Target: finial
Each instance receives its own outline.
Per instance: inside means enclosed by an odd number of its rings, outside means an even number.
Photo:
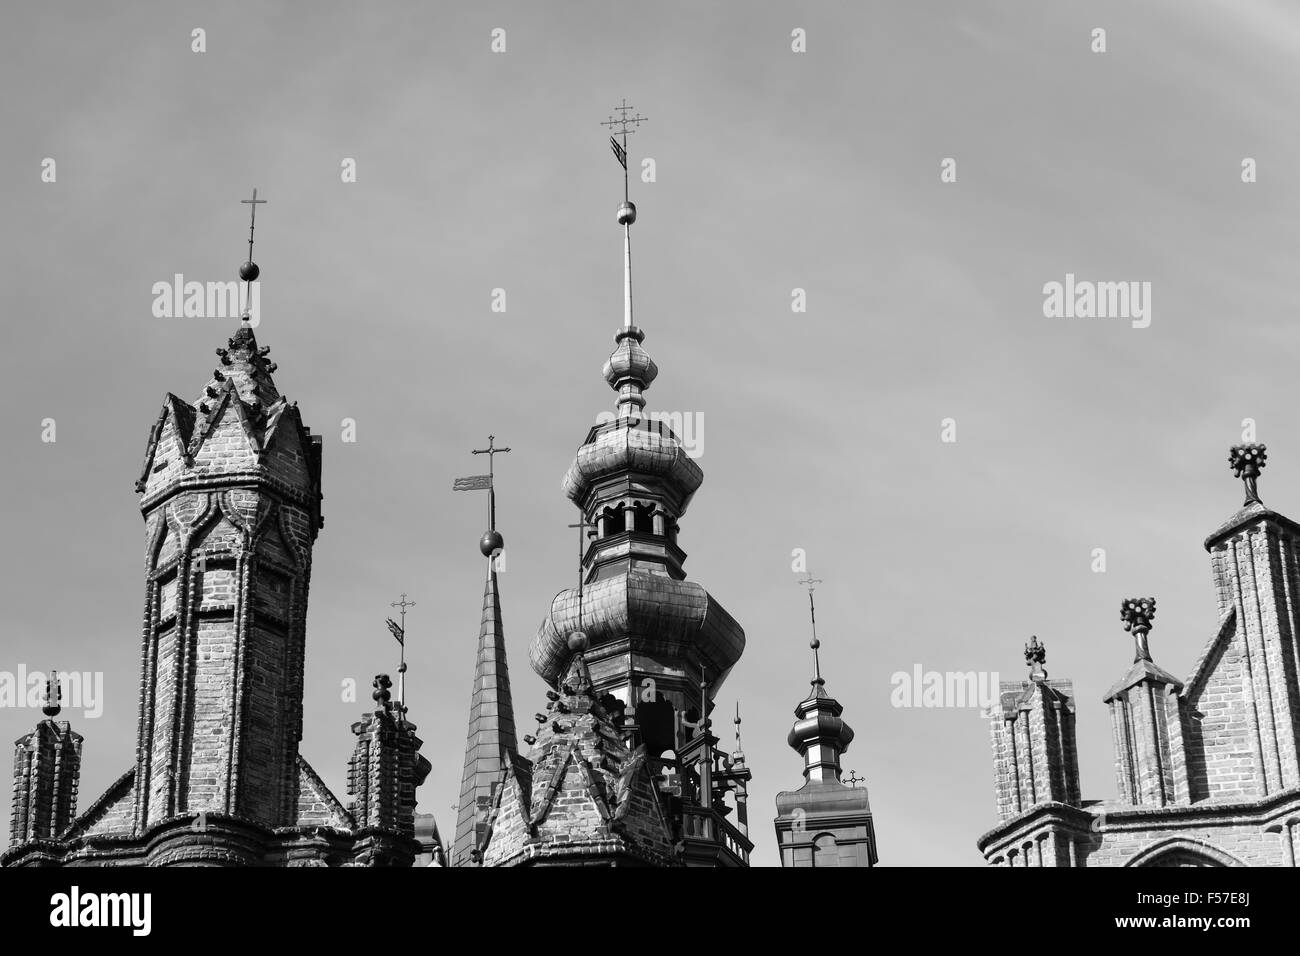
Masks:
[[[742,722],[740,714],[740,706],[738,698],[735,705],[735,715],[733,722],[735,726],[735,734],[736,748],[735,752],[732,756],[735,761],[743,761],[744,757],[741,734],[741,726]]]
[[[391,602],[390,606],[400,608],[400,623],[393,621],[390,617],[386,622],[388,628],[399,644],[399,669],[397,703],[399,710],[404,714],[407,709],[405,703],[405,675],[407,668],[404,657],[405,641],[405,616],[407,608],[416,606],[416,602],[406,600],[407,596],[403,591],[399,602]]]
[[[61,687],[56,669],[51,669],[47,675],[42,711],[46,717],[53,718],[61,712]]]
[[[813,594],[817,583],[823,583],[822,579],[812,578],[810,571],[807,578],[801,579],[798,583],[808,586],[812,635],[809,645],[813,651],[814,663],[814,677],[810,684],[815,688],[821,688],[825,683],[820,674],[819,652],[820,642],[816,635],[815,614],[815,607]]]
[[[851,787],[856,788],[857,783],[866,781],[864,777],[860,777],[856,774],[856,770],[851,770],[847,781]]]
[[[489,473],[486,486],[489,493],[489,529],[480,542],[480,549],[486,557],[490,557],[495,551],[499,551],[503,546],[503,538],[496,532],[495,519],[494,462],[494,454],[511,452],[510,448],[496,448],[494,444],[495,436],[489,435],[488,448],[472,450],[472,454],[487,454],[489,458]],[[470,479],[460,479],[465,482]],[[491,542],[492,548],[488,547]]]
[[[240,278],[246,282],[245,297],[245,307],[242,321],[250,322],[250,313],[251,299],[249,293],[251,281],[255,281],[260,276],[260,269],[253,259],[254,232],[256,204],[265,204],[267,200],[258,200],[257,195],[257,189],[253,188],[252,199],[241,200],[241,204],[250,204],[250,232],[248,242],[248,259],[239,269]]]
[[[388,674],[377,674],[372,683],[373,688],[372,697],[383,709],[387,709],[391,696],[389,689],[393,683]]]
[[[1024,651],[1026,664],[1030,667],[1030,679],[1037,681],[1045,680],[1048,676],[1044,667],[1046,656],[1045,645],[1041,644],[1035,634],[1031,636],[1031,641],[1026,643]]]
[[[1156,610],[1156,602],[1155,597],[1123,599],[1121,606],[1121,619],[1124,625],[1124,630],[1134,634],[1136,647],[1134,661],[1152,661],[1148,643],[1148,636]]]
[[[1258,495],[1257,480],[1266,463],[1266,445],[1259,443],[1248,443],[1231,446],[1229,457],[1229,463],[1235,475],[1244,481],[1246,492],[1245,506],[1262,503]]]
[[[628,116],[632,109],[624,97],[622,104],[613,110],[621,115],[616,118],[613,114],[600,124],[609,127],[613,133],[621,137],[621,144],[614,134],[610,138],[611,148],[624,171],[624,200],[618,208],[616,220],[625,229],[625,307],[624,330],[634,329],[632,301],[630,236],[630,225],[636,221],[636,207],[629,199],[628,173],[627,136],[648,119],[637,114]]]

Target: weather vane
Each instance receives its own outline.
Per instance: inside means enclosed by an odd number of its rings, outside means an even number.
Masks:
[[[487,454],[489,458],[489,480],[490,530],[495,532],[495,498],[493,478],[494,456],[498,453],[505,453],[510,452],[511,448],[496,448],[494,445],[495,435],[489,435],[489,444],[487,449],[473,450],[471,454]]]
[[[404,691],[404,678],[407,668],[404,658],[405,616],[407,608],[415,606],[416,602],[408,601],[406,594],[402,593],[400,602],[392,602],[390,606],[400,608],[400,624],[389,618],[386,623],[390,631],[397,640],[401,649],[400,654],[397,700],[399,710],[404,714],[406,710]]]
[[[490,434],[488,448],[471,450],[474,455],[485,454],[489,455],[489,473],[485,475],[476,475],[455,479],[453,486],[453,491],[489,490],[489,529],[480,540],[480,549],[482,554],[489,559],[489,569],[495,567],[496,557],[501,554],[504,546],[503,536],[495,529],[495,517],[494,460],[495,454],[511,452],[510,448],[497,448],[494,443],[496,437]]]
[[[251,303],[250,292],[251,282],[256,280],[260,274],[260,269],[253,259],[254,232],[256,204],[266,204],[267,200],[258,200],[257,195],[257,189],[253,188],[252,199],[241,200],[241,204],[250,204],[250,232],[248,242],[248,259],[240,268],[239,272],[240,278],[245,281],[245,307],[243,315],[244,320],[249,320]]]
[[[609,127],[612,132],[622,137],[621,145],[614,135],[610,135],[610,143],[614,154],[624,169],[625,189],[625,203],[628,202],[627,136],[635,131],[638,126],[649,119],[638,114],[628,116],[633,109],[624,98],[622,104],[613,109],[620,114],[617,118],[612,113],[607,121],[602,121],[600,125]]]

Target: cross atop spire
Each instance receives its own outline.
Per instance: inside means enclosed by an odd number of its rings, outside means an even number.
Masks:
[[[495,436],[490,434],[488,448],[472,450],[472,454],[487,454],[489,458],[489,473],[488,480],[490,520],[489,534],[496,534],[495,521],[494,454],[511,452],[509,447],[497,449],[494,445]]]
[[[820,673],[819,652],[820,642],[816,634],[814,592],[816,584],[824,582],[820,579],[813,578],[809,572],[807,577],[797,582],[808,587],[811,626],[812,630],[812,638],[809,644],[813,651],[814,663],[814,677],[811,683],[816,692],[824,686],[824,681]]]
[[[631,109],[624,97],[623,104],[615,109],[620,115],[617,119],[613,115],[601,124],[613,130],[617,126],[617,132],[622,138],[621,144],[614,136],[610,137],[611,148],[623,169],[625,190],[623,203],[618,207],[617,222],[625,228],[625,313],[624,330],[635,328],[632,317],[631,264],[630,241],[630,225],[636,221],[637,210],[629,197],[627,143],[627,136],[648,118],[639,115],[629,116]]]
[[[637,127],[649,119],[638,114],[628,116],[633,108],[627,104],[624,97],[622,104],[613,110],[621,114],[616,118],[612,113],[607,121],[602,121],[600,125],[609,127],[613,133],[622,138],[621,144],[612,134],[610,141],[612,149],[624,170],[625,188],[625,205],[629,205],[628,196],[627,136],[635,132]],[[635,211],[633,207],[633,222],[635,217]]]
[[[404,678],[407,668],[404,658],[405,640],[405,616],[407,608],[416,606],[416,602],[407,600],[407,596],[403,591],[400,602],[393,602],[389,605],[400,609],[400,623],[394,622],[390,617],[386,622],[390,631],[399,643],[400,651],[397,703],[400,711],[404,714],[407,709],[405,705]]]
[[[244,321],[248,321],[250,317],[249,311],[251,300],[249,293],[251,282],[256,280],[260,274],[260,269],[253,260],[255,213],[257,204],[266,204],[267,200],[258,200],[257,195],[257,189],[253,188],[252,199],[241,200],[241,204],[250,204],[250,230],[248,242],[248,259],[240,268],[239,275],[245,282],[245,300]]]
[[[634,132],[641,122],[647,121],[649,119],[638,114],[631,116],[627,115],[635,109],[627,102],[624,96],[621,105],[614,107],[614,111],[620,114],[617,118],[611,113],[609,119],[601,123],[601,125],[608,126],[611,130],[624,136]],[[620,127],[615,131],[614,126]]]

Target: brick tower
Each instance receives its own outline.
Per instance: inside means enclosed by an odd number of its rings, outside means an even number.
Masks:
[[[142,679],[136,773],[136,826],[143,829],[156,820],[199,811],[232,813],[275,828],[292,822],[297,792],[306,616],[312,547],[321,524],[321,442],[304,427],[297,408],[279,394],[270,376],[274,368],[246,322],[218,353],[221,362],[193,406],[169,393],[151,436],[138,488],[146,527],[145,609],[141,667]]]
[[[57,672],[51,671],[47,676],[43,712],[47,719],[38,723],[36,729],[15,742],[15,766],[11,827],[11,842],[16,845],[32,840],[56,838],[70,823],[75,815],[79,782],[83,737],[71,730],[69,722],[56,720],[60,712],[60,693]]]
[[[151,431],[136,489],[145,525],[144,601],[138,734],[134,765],[79,817],[72,819],[81,739],[65,723],[47,720],[21,742],[15,787],[23,797],[1,865],[409,865],[422,848],[414,838],[415,791],[430,769],[403,708],[377,693],[377,709],[351,728],[358,738],[349,777],[354,809],[346,809],[301,756],[306,622],[312,550],[321,519],[321,445],[271,379],[276,367],[257,343],[248,315],[218,354],[220,362],[193,403],[169,393]],[[250,254],[240,278],[256,280],[250,225]]]
[[[1118,800],[1081,801],[1075,744],[1073,691],[1068,682],[1047,681],[1045,673],[1033,672],[1023,685],[1003,684],[1001,711],[992,715],[999,825],[979,839],[978,846],[990,864],[1009,866],[1172,866],[1295,865],[1300,829],[1300,647],[1296,644],[1300,629],[1300,525],[1262,505],[1255,486],[1266,457],[1263,445],[1238,445],[1230,451],[1230,465],[1246,486],[1246,503],[1205,541],[1218,597],[1219,621],[1190,675],[1182,682],[1155,664],[1148,640],[1157,609],[1154,597],[1123,600],[1120,619],[1135,643],[1134,662],[1104,696],[1112,717]]]

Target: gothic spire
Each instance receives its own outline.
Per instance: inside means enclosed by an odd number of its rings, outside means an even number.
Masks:
[[[475,484],[473,479],[460,479],[454,487],[467,490],[484,489],[489,491],[489,528],[480,541],[480,550],[488,562],[473,689],[471,700],[464,767],[451,860],[452,867],[474,865],[488,828],[488,815],[496,789],[503,781],[503,772],[518,759],[517,744],[497,577],[497,562],[502,553],[504,538],[495,528],[495,499],[492,476],[488,475],[486,483]],[[490,437],[489,449],[478,453],[488,453],[491,472],[493,454],[510,451],[496,447]]]

